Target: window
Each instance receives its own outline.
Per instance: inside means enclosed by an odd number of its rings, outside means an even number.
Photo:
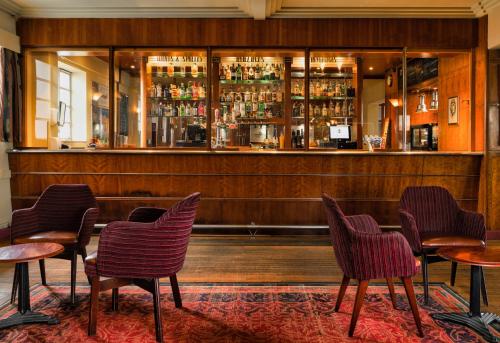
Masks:
[[[47,124],[50,117],[50,65],[40,60],[35,60],[36,86],[36,98],[35,121],[35,128],[36,126],[35,135],[36,139],[47,139]]]
[[[58,91],[59,97],[59,107],[58,118],[59,132],[58,134],[60,139],[65,140],[72,140],[71,129],[71,122],[72,124],[71,115],[72,110],[71,103],[71,72],[63,69],[59,69],[59,81],[58,85],[59,87]]]

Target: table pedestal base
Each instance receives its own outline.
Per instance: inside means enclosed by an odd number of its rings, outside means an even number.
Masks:
[[[468,327],[473,330],[479,334],[488,342],[497,342],[499,341],[489,330],[488,326],[495,321],[500,322],[500,317],[495,314],[491,313],[484,313],[478,316],[474,316],[470,314],[464,313],[439,313],[437,314],[433,314],[432,317],[437,320],[441,320],[454,323],[463,325]]]
[[[59,322],[58,318],[53,317],[40,313],[29,311],[23,314],[18,312],[14,314],[8,318],[0,321],[0,329],[4,329],[13,326],[19,325],[39,323],[48,324],[58,324]]]
[[[16,272],[19,278],[18,301],[18,312],[6,319],[0,321],[0,329],[3,329],[17,325],[40,323],[49,324],[59,324],[59,319],[40,313],[31,311],[30,300],[29,275],[28,270],[28,262],[22,262],[17,264],[16,265]]]

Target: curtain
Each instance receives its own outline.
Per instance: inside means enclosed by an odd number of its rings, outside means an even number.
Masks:
[[[0,55],[0,141],[7,142],[14,140],[18,144],[20,141],[20,137],[22,105],[21,78],[20,55],[2,47]]]

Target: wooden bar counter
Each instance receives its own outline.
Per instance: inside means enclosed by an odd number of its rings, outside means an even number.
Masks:
[[[440,185],[446,187],[466,210],[477,210],[483,153],[378,152],[352,151],[267,152],[263,151],[233,152],[229,151],[129,150],[28,150],[9,151],[9,161],[12,174],[11,183],[13,208],[29,207],[46,186],[55,183],[85,183],[90,185],[98,200],[101,213],[98,223],[125,218],[133,208],[144,205],[165,207],[196,190],[202,193],[202,203],[197,219],[197,224],[229,225],[326,225],[320,196],[325,192],[337,198],[347,214],[369,213],[382,225],[399,225],[398,209],[400,196],[405,188],[412,185]]]

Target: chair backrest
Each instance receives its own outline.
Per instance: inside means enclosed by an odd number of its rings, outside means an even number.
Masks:
[[[199,192],[190,195],[179,202],[170,208],[166,210],[164,214],[154,222],[155,236],[158,242],[166,242],[169,247],[158,246],[158,256],[161,256],[162,261],[162,265],[166,274],[176,273],[182,268],[187,250],[189,241],[196,215],[196,211],[200,201],[201,196]]]
[[[90,208],[97,208],[97,203],[93,194],[88,185],[84,184],[55,184],[46,188],[39,198],[34,206],[36,208],[40,229],[45,230],[68,231],[78,232],[81,224],[82,218],[86,210]]]
[[[329,227],[329,229],[337,262],[341,268],[345,275],[353,275],[354,270],[351,247],[351,240],[349,230],[355,230],[348,221],[346,217],[334,199],[326,194],[322,194],[322,198],[326,211]]]
[[[437,186],[423,186],[419,187],[410,187],[406,188],[402,195],[400,202],[400,207],[414,216],[419,232],[424,233],[445,233],[454,231],[458,214],[459,208],[456,202],[447,189]]]

